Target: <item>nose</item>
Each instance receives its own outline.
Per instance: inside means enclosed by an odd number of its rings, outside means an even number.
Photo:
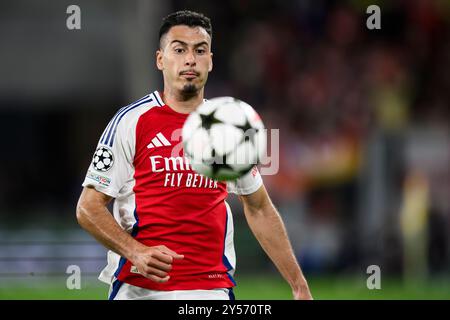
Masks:
[[[196,65],[196,61],[194,53],[191,51],[189,51],[186,55],[185,61],[185,65],[188,66],[194,66]]]

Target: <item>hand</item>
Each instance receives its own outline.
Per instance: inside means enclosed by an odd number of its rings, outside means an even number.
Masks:
[[[168,281],[170,277],[168,273],[172,268],[172,263],[174,259],[183,259],[185,255],[180,255],[163,245],[148,247],[144,246],[139,250],[134,255],[133,259],[130,259],[135,267],[137,268],[140,274],[147,278],[159,283],[163,283]]]
[[[294,300],[313,300],[313,298],[311,294],[307,283],[305,281],[297,288],[299,289],[293,289],[293,296]]]

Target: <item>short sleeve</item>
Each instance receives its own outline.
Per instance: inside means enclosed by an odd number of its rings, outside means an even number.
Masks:
[[[256,166],[254,166],[248,173],[236,180],[227,182],[227,189],[229,193],[233,193],[239,195],[248,195],[253,193],[257,191],[261,187],[263,183],[262,178]]]
[[[133,162],[134,154],[134,147],[132,142],[133,132],[129,133],[123,121],[114,127],[114,117],[103,133],[99,141],[86,175],[85,179],[81,186],[85,187],[90,186],[103,193],[115,198],[117,197],[122,187],[132,178],[134,170]]]

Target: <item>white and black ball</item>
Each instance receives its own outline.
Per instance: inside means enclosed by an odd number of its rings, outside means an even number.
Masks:
[[[266,133],[262,120],[255,110],[248,104],[238,99],[231,97],[218,97],[205,102],[189,115],[183,127],[182,136],[185,155],[189,160],[194,171],[220,181],[235,180],[251,170],[254,166],[258,164],[266,151]]]

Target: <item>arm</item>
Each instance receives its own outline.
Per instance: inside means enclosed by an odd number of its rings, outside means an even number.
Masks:
[[[263,249],[274,263],[282,275],[290,285],[292,289],[294,299],[312,299],[307,282],[303,275],[300,267],[297,262],[287,235],[286,229],[280,216],[270,199],[264,186],[261,186],[255,193],[248,195],[240,196],[240,200],[242,201],[246,218],[250,228]]]
[[[173,259],[180,259],[184,257],[163,246],[147,247],[136,240],[119,226],[107,208],[107,204],[112,200],[112,198],[90,187],[85,187],[82,192],[78,202],[76,212],[78,221],[80,225],[106,247],[131,261],[137,268],[142,275],[156,282],[167,282],[169,277],[167,272],[171,270]]]

